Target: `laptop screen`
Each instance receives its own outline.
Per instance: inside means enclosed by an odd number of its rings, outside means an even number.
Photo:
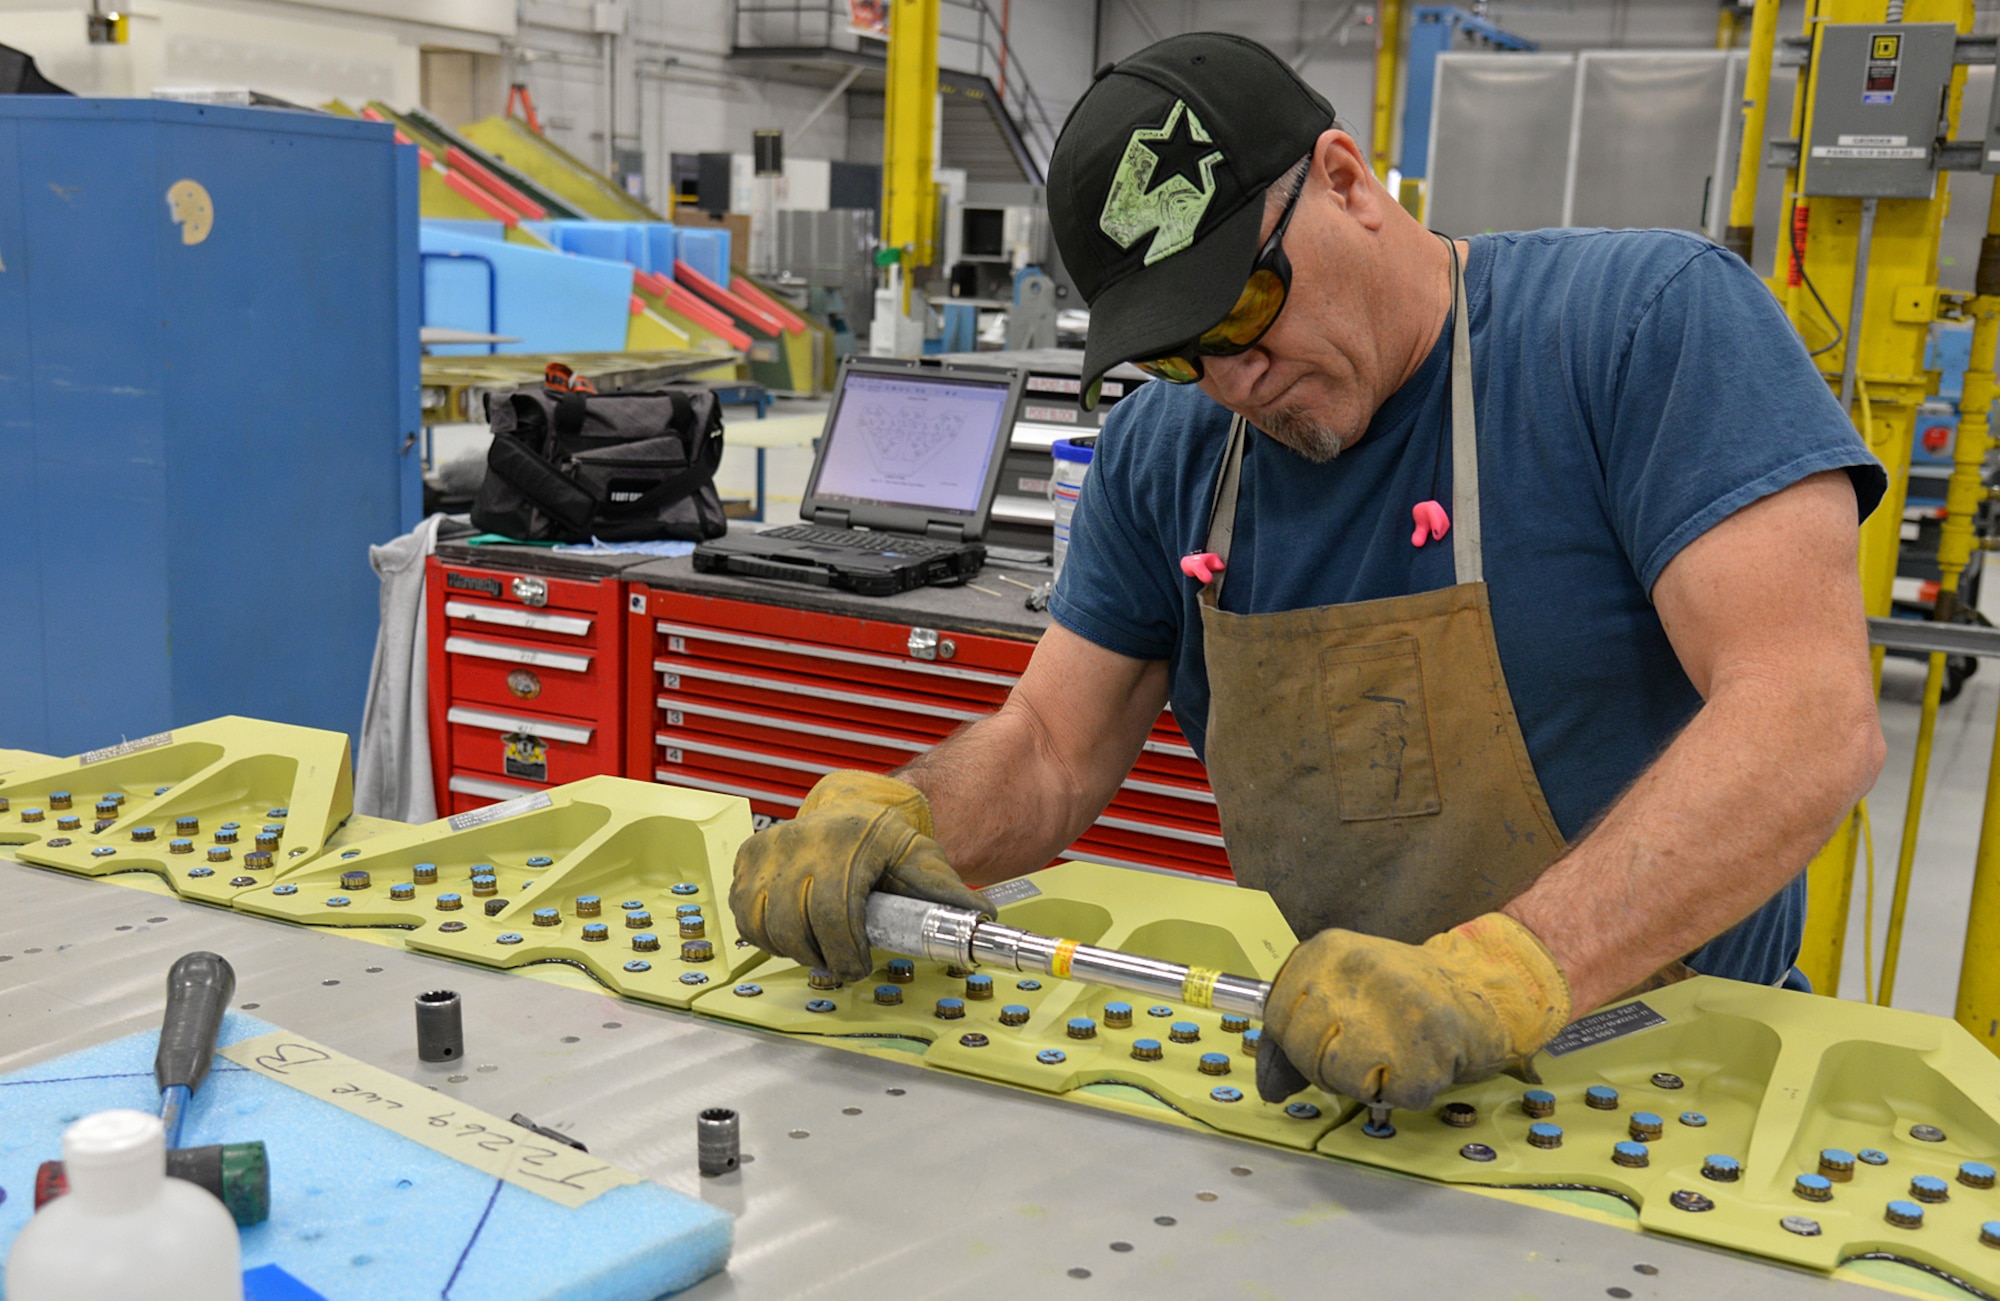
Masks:
[[[827,430],[813,494],[817,501],[891,506],[972,515],[978,512],[993,458],[1006,443],[999,426],[1007,413],[1012,386],[1004,376],[988,382],[960,377],[851,370],[845,374],[831,427]]]

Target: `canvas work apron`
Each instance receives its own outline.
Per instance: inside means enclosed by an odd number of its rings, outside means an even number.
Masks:
[[[1263,614],[1235,614],[1219,607],[1224,572],[1202,590],[1200,601],[1209,685],[1207,762],[1237,882],[1270,892],[1300,939],[1332,926],[1414,943],[1505,904],[1531,884],[1565,847],[1530,761],[1499,661],[1482,567],[1476,431],[1466,297],[1455,244],[1451,366],[1452,546],[1457,585],[1414,595]],[[1227,563],[1249,428],[1236,418],[1212,507],[1207,547]]]

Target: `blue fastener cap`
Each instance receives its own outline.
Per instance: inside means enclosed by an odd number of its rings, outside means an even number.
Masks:
[[[1704,1164],[1707,1169],[1732,1172],[1740,1171],[1740,1162],[1732,1156],[1717,1154],[1706,1156]]]
[[[1003,1016],[1015,1016],[1028,1017],[1030,1009],[1024,1005],[1014,1004],[1003,1005],[1000,1011]]]
[[[901,996],[901,986],[894,984],[882,984],[875,987],[874,992],[875,997],[879,1000],[883,999],[900,1000]]]
[[[1646,1159],[1649,1155],[1649,1150],[1645,1144],[1628,1140],[1614,1143],[1614,1155],[1631,1158]]]
[[[1066,1055],[1063,1051],[1056,1049],[1044,1049],[1037,1054],[1037,1061],[1042,1064],[1049,1065],[1060,1064],[1066,1060]]]
[[[221,824],[219,829],[224,830],[236,830],[240,829],[240,823],[233,821],[228,821]]]
[[[601,900],[598,896],[592,895],[586,895],[584,896],[578,896],[576,900],[577,905],[582,907],[601,906]]]
[[[1214,1052],[1201,1054],[1199,1062],[1210,1065],[1227,1065],[1229,1060],[1226,1054]]]
[[[1586,1089],[1586,1098],[1590,1100],[1615,1102],[1619,1096],[1617,1090],[1611,1086],[1601,1085],[1593,1085]]]
[[[1959,1171],[1960,1177],[1973,1179],[1994,1180],[1996,1176],[1994,1167],[1985,1163],[1968,1161],[1961,1164]]]
[[[1831,1192],[1831,1181],[1825,1177],[1816,1173],[1805,1173],[1797,1176],[1795,1180],[1795,1187],[1799,1189],[1814,1192]]]
[[[1103,1011],[1107,1017],[1124,1015],[1129,1016],[1133,1010],[1130,1004],[1119,1001],[1105,1003]]]
[[[1897,1199],[1889,1202],[1886,1208],[1892,1223],[1898,1220],[1909,1222],[1904,1227],[1918,1227],[1923,1220],[1924,1210],[1920,1204],[1907,1200]]]
[[[698,916],[702,914],[702,905],[689,903],[676,905],[675,912],[677,917]],[[634,903],[625,905],[629,908],[643,906]]]
[[[975,973],[965,977],[966,987],[970,990],[978,990],[991,991],[993,984],[991,976],[981,973]]]
[[[1170,1027],[1170,1033],[1177,1034],[1198,1034],[1200,1027],[1196,1022],[1174,1022]]]
[[[1253,1048],[1261,1043],[1262,1029],[1254,1027],[1243,1031],[1242,1041],[1245,1048]]]
[[[892,975],[909,975],[914,974],[914,963],[907,959],[893,959],[887,965],[888,972]]]
[[[1927,1175],[1917,1175],[1911,1179],[1911,1186],[1913,1190],[1922,1193],[1948,1194],[1950,1188],[1944,1179],[1935,1176]]]
[[[553,908],[535,909],[533,915],[537,920],[546,919],[559,919],[560,915],[559,911]]]
[[[621,909],[627,911],[642,910],[645,906],[642,900],[628,900],[621,903]]]
[[[1657,1126],[1663,1124],[1663,1120],[1659,1115],[1646,1111],[1639,1111],[1632,1114],[1630,1118],[1631,1122],[1636,1124]]]
[[[1855,1159],[1854,1155],[1847,1150],[1836,1148],[1827,1148],[1820,1151],[1819,1158],[1822,1163],[1838,1164],[1852,1164]]]
[[[1094,1019],[1087,1017],[1076,1017],[1069,1020],[1066,1028],[1071,1031],[1078,1031],[1094,1033],[1096,1026]]]
[[[936,1009],[941,1012],[956,1010],[962,1011],[964,1007],[963,1000],[953,997],[945,997],[937,1000]]]
[[[533,868],[546,867],[552,865],[553,859],[544,855],[537,855],[526,859],[526,866]]]
[[[1156,1052],[1163,1051],[1161,1043],[1157,1040],[1149,1038],[1140,1038],[1133,1041],[1133,1049],[1150,1052]]]
[[[1547,1122],[1537,1122],[1529,1126],[1529,1136],[1534,1137],[1560,1139],[1563,1132],[1560,1126]]]

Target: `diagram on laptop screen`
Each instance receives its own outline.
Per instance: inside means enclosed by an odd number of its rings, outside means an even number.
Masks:
[[[922,380],[850,372],[843,385],[815,491],[817,496],[972,514],[978,508],[1008,398],[1007,384]]]

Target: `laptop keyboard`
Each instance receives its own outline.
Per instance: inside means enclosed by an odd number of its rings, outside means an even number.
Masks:
[[[958,551],[963,544],[909,535],[796,524],[765,530],[759,533],[759,537],[821,545],[845,547],[878,553],[893,552],[908,555],[948,554]]]

